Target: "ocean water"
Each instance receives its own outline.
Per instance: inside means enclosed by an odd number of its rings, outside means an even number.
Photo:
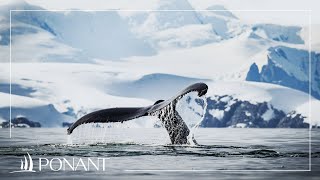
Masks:
[[[9,129],[0,129],[0,179],[125,179],[193,179],[197,178],[210,179],[277,179],[281,178],[288,179],[300,179],[304,178],[313,179],[320,179],[320,129],[311,130],[311,154],[309,154],[309,129],[261,129],[201,128],[194,131],[195,138],[200,145],[194,146],[176,146],[170,145],[168,136],[165,129],[129,128],[111,128],[103,129],[99,128],[85,129],[72,136],[67,136],[65,128],[41,128],[19,129],[12,129],[12,138],[9,138]],[[73,168],[82,159],[86,168],[89,166],[89,159],[95,163],[100,163],[99,169],[93,167],[89,170],[84,168],[81,163],[75,170],[64,164],[64,168],[59,169],[61,164],[59,160],[65,160],[72,163]],[[25,162],[24,157],[29,153],[33,161],[33,172],[11,172],[21,170],[21,162]],[[42,168],[39,172],[39,158],[42,158]],[[101,158],[104,158],[104,169],[102,169]],[[50,160],[52,160],[51,167],[57,171],[50,170]],[[310,160],[313,168],[309,171]],[[45,166],[46,162],[45,157],[49,164]]]

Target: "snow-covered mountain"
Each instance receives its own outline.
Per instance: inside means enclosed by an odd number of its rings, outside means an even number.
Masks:
[[[80,11],[46,11],[42,8],[22,1],[0,6],[0,87],[1,97],[0,120],[8,120],[9,98],[9,46],[10,42],[9,21],[9,9],[26,9],[39,11],[12,11],[12,62],[11,69],[12,77],[13,111],[12,118],[24,117],[31,121],[40,122],[43,127],[61,126],[63,122],[70,122],[93,110],[111,107],[132,106],[144,106],[152,104],[159,99],[166,99],[189,84],[200,81],[208,83],[210,91],[206,100],[208,104],[204,120],[201,125],[205,127],[306,127],[310,121],[314,125],[319,124],[319,104],[320,94],[320,60],[318,51],[311,51],[312,115],[308,112],[309,64],[308,42],[305,27],[270,24],[247,24],[220,5],[213,5],[202,11],[195,11],[187,0],[176,0],[174,1],[161,1],[154,7],[154,11],[100,11],[96,12]],[[196,125],[204,106],[200,101],[189,96],[181,102],[181,112],[190,125]],[[159,126],[155,121],[146,123],[147,118],[130,124],[130,126]]]
[[[140,12],[133,15],[126,15],[126,13],[122,13],[125,18],[131,26],[133,32],[139,37],[144,37],[151,45],[157,49],[165,49],[178,47],[180,48],[193,47],[215,42],[231,38],[242,33],[244,26],[232,13],[228,11],[222,6],[212,6],[203,11],[193,11],[194,9],[188,1],[183,1],[179,0],[171,1],[166,0],[164,1],[160,1],[158,5],[155,9],[155,11],[149,12]]]
[[[302,29],[301,27],[293,26],[288,26],[286,27],[278,25],[270,24],[257,24],[259,25],[254,25],[252,28],[252,33],[251,31],[250,37],[255,38],[262,38],[276,41],[289,43],[296,44],[303,44],[304,42],[300,35]]]
[[[204,117],[204,119],[201,123],[201,126],[206,127],[248,127],[271,128],[280,127],[303,128],[308,127],[310,122],[313,125],[317,125],[317,119],[320,118],[317,110],[320,106],[320,102],[312,97],[311,102],[311,114],[309,114],[309,99],[308,95],[299,91],[280,86],[263,83],[239,82],[226,82],[212,83],[208,82],[209,88],[206,100],[207,106]],[[194,110],[196,106],[204,106],[204,102],[196,98],[186,99],[186,104],[192,104],[188,107],[197,114],[201,116],[203,109]],[[189,101],[194,101],[193,104]]]
[[[244,24],[233,14],[222,6],[220,5],[215,5],[211,6],[206,9],[208,11],[204,11],[198,12],[199,16],[199,18],[202,24],[209,24],[212,26],[212,30],[223,39],[228,39],[236,36],[242,33],[243,33],[246,28]]]
[[[72,117],[62,114],[55,109],[54,105],[46,103],[36,99],[24,96],[12,95],[12,104],[11,115],[13,118],[20,117],[25,117],[31,121],[40,123],[42,127],[61,127],[64,122],[72,123],[75,120]],[[5,100],[10,98],[8,93],[0,93],[1,104],[0,105],[0,110],[1,118],[8,120],[10,116],[9,111],[9,107]]]
[[[135,35],[131,33],[127,25],[122,19],[117,12],[113,11],[97,12],[65,11],[60,12],[52,11],[42,11],[42,8],[28,4],[22,1],[8,6],[2,7],[1,12],[2,19],[1,23],[3,27],[0,31],[1,38],[0,45],[9,45],[9,9],[30,10],[37,10],[35,11],[11,11],[12,19],[12,60],[17,62],[24,61],[30,62],[29,60],[44,62],[52,61],[77,62],[90,62],[93,58],[116,59],[132,56],[145,55],[150,55],[154,54],[154,50],[147,44],[143,40],[137,39]],[[21,51],[29,52],[23,53]],[[27,54],[30,56],[25,56]]]
[[[309,51],[300,49],[281,46],[276,46],[268,49],[267,62],[259,67],[254,62],[251,66],[246,78],[246,80],[251,81],[265,82],[269,83],[278,84],[303,91],[307,93],[309,92],[309,83],[311,83],[311,94],[320,100],[320,54],[312,52],[310,60],[311,60],[311,72],[309,76]],[[311,82],[308,80],[311,79]]]

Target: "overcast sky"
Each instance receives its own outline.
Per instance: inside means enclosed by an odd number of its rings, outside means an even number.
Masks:
[[[311,10],[311,22],[314,24],[320,24],[320,0],[188,0],[196,9],[204,9],[215,4],[224,5],[227,9],[236,10],[306,10]],[[47,9],[152,9],[155,7],[157,0],[116,0],[112,1],[100,0],[27,0],[29,3],[41,6]],[[290,25],[308,25],[309,13],[305,11],[299,12],[291,12],[285,11],[281,12],[269,11],[254,11],[256,12],[248,11],[234,11],[233,13],[241,19],[249,23],[274,23]]]

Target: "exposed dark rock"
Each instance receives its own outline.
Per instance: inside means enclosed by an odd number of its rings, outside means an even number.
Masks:
[[[41,124],[38,122],[31,121],[29,120],[25,117],[16,117],[11,120],[11,126],[14,127],[41,127]],[[3,122],[2,125],[2,127],[7,128],[9,128],[9,122]]]
[[[63,122],[62,125],[62,127],[69,127],[74,123]]]
[[[254,63],[251,65],[246,77],[246,81],[252,81],[259,82],[260,80],[260,76],[258,66],[257,67],[256,63]]]
[[[304,117],[300,114],[295,114],[295,112],[291,112],[293,113],[290,113],[282,119],[280,121],[278,125],[277,126],[277,127],[282,128],[287,128],[285,127],[294,128],[308,128],[310,124],[303,122]]]
[[[268,58],[268,64],[263,66],[260,75],[260,80],[261,82],[265,82],[282,85],[288,87],[306,92],[308,92],[309,86],[309,82],[305,81],[302,81],[290,75],[285,71],[281,68],[277,66],[276,65],[272,60]],[[313,93],[316,97],[320,98],[320,96],[314,93]]]
[[[281,110],[274,107],[266,102],[257,103],[253,103],[246,101],[235,99],[231,96],[223,95],[225,96],[216,96],[207,98],[207,108],[204,119],[201,124],[202,127],[233,127],[244,126],[248,128],[308,128],[310,124],[303,122],[305,118],[294,111],[287,114]],[[219,111],[223,113],[222,117],[211,112],[214,111]]]

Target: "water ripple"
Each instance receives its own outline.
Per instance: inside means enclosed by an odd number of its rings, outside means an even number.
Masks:
[[[257,158],[280,157],[309,157],[309,152],[303,152],[299,151],[293,152],[281,152],[272,150],[272,147],[262,146],[259,145],[255,146],[232,146],[210,145],[189,146],[163,145],[146,145],[130,143],[111,143],[107,144],[75,144],[71,145],[65,144],[49,144],[26,146],[12,146],[2,147],[0,150],[0,156],[5,156],[9,155],[14,156],[24,156],[28,152],[31,154],[42,156],[44,155],[49,156],[71,156],[94,157],[100,156],[111,157],[138,156],[160,155],[165,156],[173,156],[218,157],[240,157]],[[311,156],[314,158],[320,158],[320,152],[312,152]]]

